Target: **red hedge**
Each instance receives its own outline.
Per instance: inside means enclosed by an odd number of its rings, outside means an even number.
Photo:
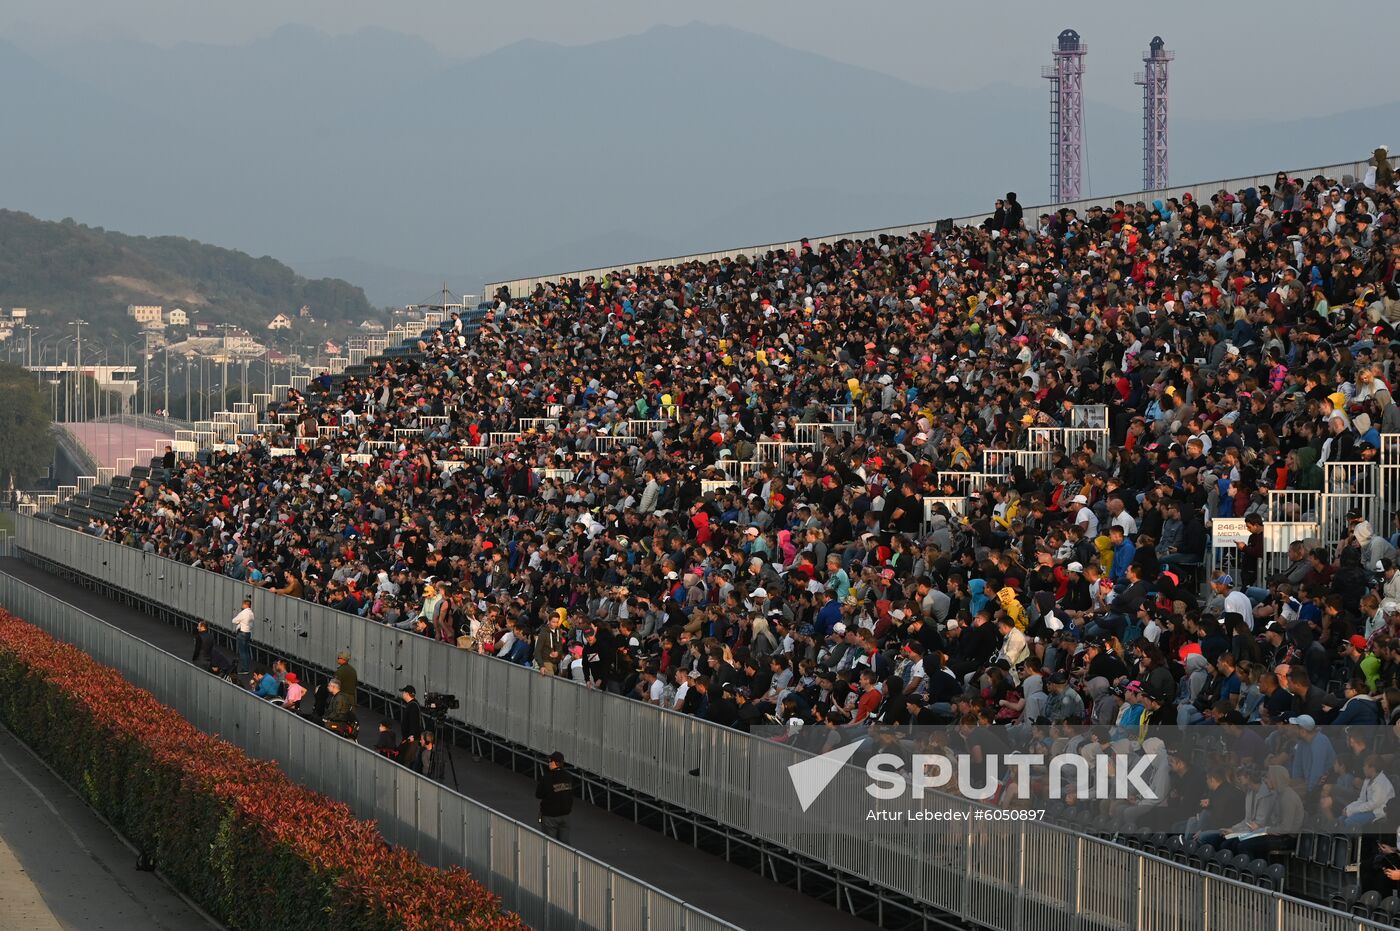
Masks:
[[[86,796],[90,803],[157,860],[157,865],[182,890],[229,927],[261,931],[268,927],[378,931],[513,931],[526,927],[518,916],[503,912],[499,899],[459,867],[444,870],[427,866],[408,850],[389,847],[373,822],[358,820],[346,805],[297,785],[273,763],[255,760],[227,741],[200,732],[174,710],[77,649],[0,609],[0,718]]]

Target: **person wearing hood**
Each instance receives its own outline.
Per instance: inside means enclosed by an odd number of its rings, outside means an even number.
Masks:
[[[1028,615],[1025,608],[1016,597],[1016,591],[1009,587],[1004,587],[997,591],[997,600],[1017,631],[1023,633],[1027,630],[1029,623]]]
[[[1394,555],[1394,549],[1385,538],[1375,533],[1370,522],[1364,519],[1352,527],[1351,540],[1359,551],[1362,565],[1367,567],[1372,566],[1381,559],[1390,558]],[[1339,545],[1343,548],[1351,544],[1344,538]]]
[[[1186,673],[1180,682],[1178,691],[1177,710],[1178,725],[1183,727],[1189,724],[1198,723],[1204,718],[1196,704],[1209,679],[1208,663],[1204,655],[1198,652],[1186,654],[1184,664]]]
[[[1289,469],[1288,485],[1290,490],[1307,491],[1320,491],[1323,486],[1323,475],[1318,463],[1318,453],[1313,447],[1304,445],[1294,450],[1288,455],[1296,461],[1296,466]]]
[[[989,599],[986,593],[986,580],[978,578],[968,580],[968,590],[970,595],[969,612],[975,617],[988,603]]]
[[[792,533],[788,530],[779,530],[777,535],[778,545],[778,551],[781,563],[785,567],[790,565],[796,556],[797,552],[796,548],[792,542]]]
[[[1302,827],[1304,816],[1303,802],[1287,770],[1281,765],[1268,766],[1264,780],[1265,790],[1254,818],[1249,818],[1249,796],[1246,797],[1247,820],[1241,830],[1232,829],[1224,838],[1221,848],[1236,853],[1244,853],[1253,858],[1262,858],[1273,852],[1292,848],[1296,842],[1294,837]]]
[[[1043,676],[1038,670],[1026,676],[1022,682],[1024,701],[1020,716],[1017,723],[1028,725],[1038,723],[1045,717],[1048,695],[1045,690]]]
[[[1172,770],[1165,744],[1159,737],[1149,737],[1142,742],[1142,756],[1151,760],[1140,777],[1150,790],[1141,801],[1127,806],[1121,812],[1121,817],[1131,825],[1144,825],[1166,807],[1170,794]]]
[[[1113,725],[1118,719],[1120,700],[1107,679],[1098,675],[1087,681],[1086,688],[1091,702],[1090,721],[1091,725]]]

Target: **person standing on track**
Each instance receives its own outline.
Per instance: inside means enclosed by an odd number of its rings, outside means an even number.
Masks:
[[[418,739],[424,730],[420,707],[416,701],[416,688],[411,684],[403,687],[400,692],[403,702],[400,720],[400,743]]]
[[[562,752],[556,751],[551,754],[547,768],[541,775],[537,783],[536,797],[540,802],[539,820],[542,832],[564,844],[569,844],[569,820],[574,799],[572,778],[565,771],[565,760]]]
[[[337,667],[332,677],[339,683],[342,692],[346,694],[352,706],[358,702],[358,675],[356,670],[350,662],[351,656],[348,651],[342,650],[337,655]]]
[[[255,617],[252,607],[252,600],[246,597],[242,603],[242,609],[232,618],[231,623],[234,630],[238,656],[239,672],[243,675],[251,674],[252,664],[252,653],[251,646],[253,625]]]

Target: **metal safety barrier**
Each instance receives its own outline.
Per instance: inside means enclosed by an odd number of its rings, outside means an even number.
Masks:
[[[1267,495],[1267,505],[1266,520],[1287,522],[1308,521],[1316,521],[1321,510],[1321,492],[1308,490],[1268,490]]]
[[[1086,427],[1031,427],[1026,434],[1028,451],[1063,451],[1065,455],[1073,455],[1083,449],[1086,443],[1092,443],[1096,459],[1103,458],[1111,444],[1108,427],[1084,426]]]
[[[672,424],[672,420],[642,419],[631,419],[627,423],[629,435],[641,439],[646,439],[657,433],[664,433]]]
[[[781,464],[786,454],[790,452],[801,454],[807,450],[809,444],[792,442],[760,440],[756,445],[755,461],[772,464]]]
[[[238,745],[251,756],[276,762],[294,781],[346,803],[358,817],[375,821],[385,840],[414,850],[425,863],[436,867],[461,866],[502,899],[502,904],[535,928],[677,931],[720,931],[736,927],[529,827],[379,755],[370,748],[340,737],[66,603],[60,601],[10,575],[0,574],[0,602],[13,614],[74,645],[179,712],[196,727]]]
[[[987,449],[982,452],[984,474],[997,478],[1009,477],[1015,467],[1020,466],[1028,474],[1038,469],[1048,470],[1054,467],[1055,454],[1049,449],[1017,450]]]
[[[939,471],[937,482],[940,487],[946,484],[951,485],[961,497],[966,497],[975,492],[979,493],[985,488],[989,481],[995,481],[995,477],[981,472],[957,471]]]
[[[949,516],[955,521],[966,516],[967,510],[967,498],[963,496],[947,496],[943,497],[931,496],[925,496],[923,499],[924,511],[922,523],[922,528],[926,533],[931,531],[938,506],[942,505],[947,511]]]
[[[1279,521],[1265,520],[1262,529],[1264,553],[1258,567],[1257,579],[1252,584],[1262,585],[1268,576],[1283,570],[1289,565],[1288,550],[1292,543],[1316,543],[1320,529],[1316,521]],[[1205,565],[1207,577],[1225,572],[1241,580],[1241,552],[1236,542],[1247,542],[1249,535],[1243,518],[1215,518],[1211,524],[1211,537]]]
[[[229,578],[31,518],[16,519],[19,549],[178,613],[225,625],[245,596],[254,598],[254,642],[305,664],[332,669],[338,650],[349,649],[363,685],[393,695],[404,681],[456,694],[461,702],[450,718],[541,754],[561,750],[576,768],[879,888],[945,913],[1010,931],[1042,929],[1136,929],[1144,912],[1162,906],[1148,897],[1152,889],[1177,888],[1194,904],[1150,925],[1180,931],[1264,931],[1285,926],[1337,930],[1379,927],[1317,905],[1215,876],[1106,841],[1047,824],[1023,822],[1013,832],[987,837],[969,822],[920,834],[915,849],[875,835],[801,829],[782,800],[786,785],[761,781],[756,774],[779,774],[807,756],[791,747],[424,638],[316,604],[252,588]],[[850,767],[826,790],[852,809],[868,808],[863,777]],[[1225,915],[1204,906],[1220,895],[1249,906]],[[1109,881],[1109,866],[1131,881]]]
[[[829,421],[831,422],[799,423],[793,425],[793,435],[795,443],[817,447],[821,446],[822,434],[828,431],[838,436],[854,436],[856,425],[852,422]]]
[[[1314,521],[1296,521],[1292,522],[1268,521],[1264,525],[1264,554],[1260,576],[1261,580],[1283,571],[1290,565],[1289,548],[1294,542],[1303,544],[1309,548],[1318,539],[1319,525]]]

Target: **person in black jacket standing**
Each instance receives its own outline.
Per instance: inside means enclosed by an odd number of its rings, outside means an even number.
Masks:
[[[417,740],[424,730],[420,707],[416,700],[416,688],[411,685],[406,685],[400,690],[403,703],[400,719],[400,744],[404,743],[412,739]]]
[[[211,667],[213,660],[213,652],[215,648],[215,639],[206,621],[202,619],[198,621],[194,641],[194,651],[191,662],[207,670]]]
[[[551,754],[547,768],[538,780],[535,794],[540,803],[539,819],[542,832],[564,844],[569,844],[569,825],[568,820],[573,804],[573,782],[565,770],[565,761],[562,752],[556,751]]]
[[[207,622],[201,619],[197,624],[194,640],[194,651],[191,662],[217,676],[228,677],[234,669],[234,659],[218,645],[217,641]]]

